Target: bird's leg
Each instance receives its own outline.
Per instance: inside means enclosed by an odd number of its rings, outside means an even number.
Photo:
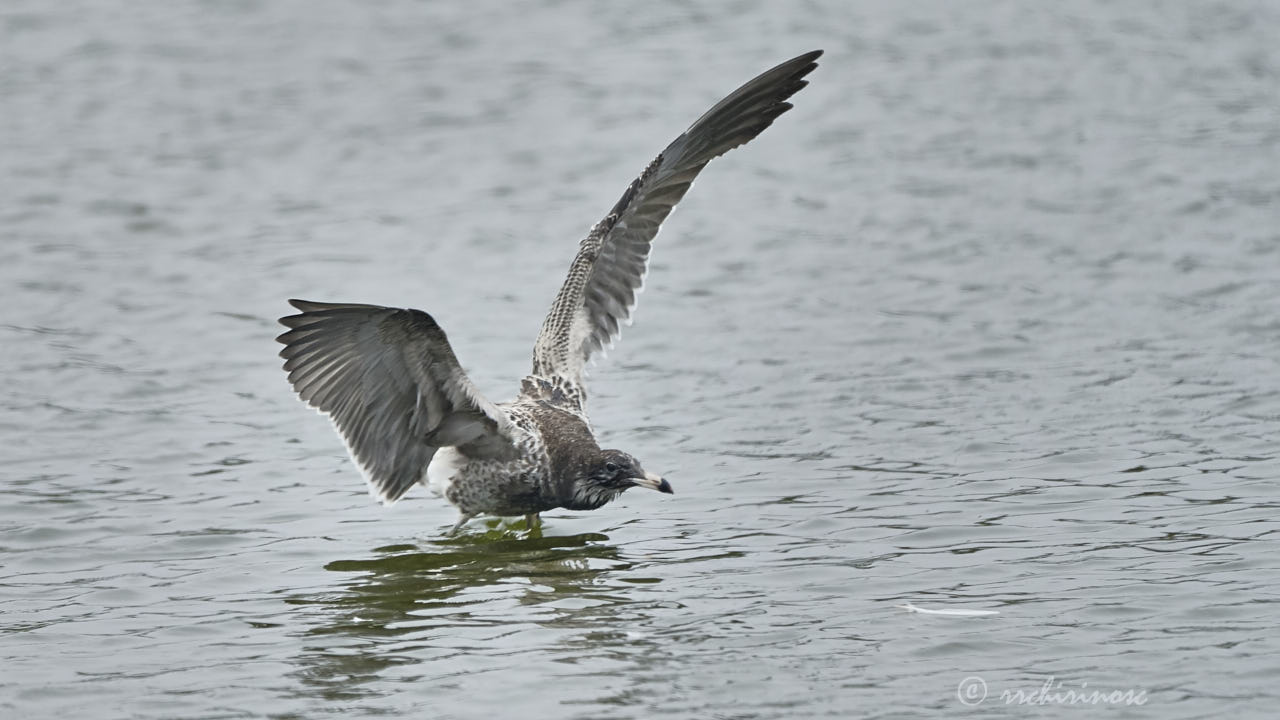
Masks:
[[[475,516],[471,514],[462,513],[457,521],[447,534],[452,535],[457,533],[461,527],[469,521],[469,520]]]
[[[525,515],[527,530],[533,530],[540,527],[541,523],[539,513],[531,513]]]

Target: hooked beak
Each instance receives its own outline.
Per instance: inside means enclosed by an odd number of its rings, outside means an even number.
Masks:
[[[643,478],[633,478],[633,481],[636,486],[643,487],[668,494],[673,494],[673,490],[670,484],[663,478],[650,472],[646,471]]]

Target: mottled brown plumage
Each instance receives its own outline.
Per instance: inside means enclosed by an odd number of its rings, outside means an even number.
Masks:
[[[555,508],[586,510],[598,508],[629,488],[639,486],[672,493],[670,483],[644,470],[630,454],[598,447],[586,417],[585,366],[595,352],[611,344],[629,320],[646,272],[651,244],[661,224],[709,161],[755,137],[792,106],[786,100],[804,86],[822,51],[813,51],[772,68],[727,96],[662,151],[628,187],[621,198],[583,241],[535,342],[532,371],[514,402],[495,405],[482,397],[461,368],[442,329],[423,311],[367,305],[289,301],[300,313],[279,320],[290,329],[279,336],[290,381],[302,400],[331,418],[377,499],[390,505],[417,483],[430,484],[461,511],[460,524],[477,515],[528,515],[533,523],[538,513]]]

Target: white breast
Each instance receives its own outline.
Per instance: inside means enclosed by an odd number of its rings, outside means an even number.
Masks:
[[[425,471],[424,476],[419,482],[440,496],[447,498],[447,491],[452,485],[455,478],[467,462],[467,458],[463,457],[454,447],[442,447],[435,454]]]

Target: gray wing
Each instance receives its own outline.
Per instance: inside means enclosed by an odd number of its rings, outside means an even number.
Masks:
[[[558,380],[568,385],[569,395],[581,401],[584,366],[593,353],[612,344],[630,318],[647,269],[651,243],[660,226],[709,161],[757,136],[792,105],[785,100],[808,84],[803,78],[815,68],[821,49],[791,59],[758,76],[716,104],[664,150],[628,188],[609,214],[599,222],[582,242],[565,281],[543,325],[534,349],[533,375]]]
[[[479,394],[459,364],[443,332],[430,315],[417,310],[353,304],[336,304],[289,300],[301,313],[279,319],[289,330],[276,339],[285,345],[280,353],[291,384],[303,401],[331,418],[369,484],[371,494],[385,504],[392,504],[420,480],[438,447],[454,446],[470,457],[505,457],[513,453],[513,429],[506,415]]]

